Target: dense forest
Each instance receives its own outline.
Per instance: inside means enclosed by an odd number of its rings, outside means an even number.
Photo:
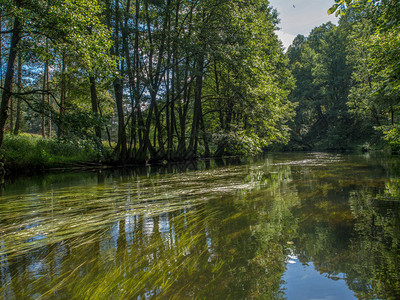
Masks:
[[[400,36],[399,32],[400,4],[395,1],[336,0],[329,12],[340,15],[339,25],[328,23],[313,29],[308,37],[298,35],[286,52],[275,33],[279,26],[279,13],[265,0],[245,1],[209,0],[203,1],[161,0],[0,0],[0,73],[1,77],[0,140],[3,159],[18,151],[23,152],[20,139],[29,139],[24,133],[40,135],[39,157],[51,156],[57,145],[63,145],[62,152],[72,145],[94,154],[94,160],[141,164],[146,162],[179,161],[202,157],[255,154],[268,150],[365,150],[390,148],[397,151],[400,147],[399,106]]]
[[[366,151],[373,149],[380,149],[390,146],[392,150],[399,150],[400,140],[398,121],[400,90],[400,36],[399,32],[400,2],[389,1],[356,1],[348,6],[342,1],[331,8],[330,12],[336,11],[341,15],[338,26],[328,23],[313,29],[308,37],[298,35],[286,53],[290,61],[290,69],[296,80],[296,87],[290,95],[290,100],[298,104],[294,121],[291,126],[291,134],[290,149],[312,149],[335,150],[358,149]]]

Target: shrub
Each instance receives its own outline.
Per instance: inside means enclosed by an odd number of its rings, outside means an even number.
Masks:
[[[400,151],[400,126],[398,125],[392,125],[390,126],[381,126],[376,128],[377,130],[382,132],[383,134],[383,138],[388,142],[390,146],[393,151]]]
[[[255,134],[249,133],[244,132],[246,131],[230,131],[232,132],[213,134],[213,142],[219,145],[223,145],[225,154],[228,155],[249,156],[253,156],[258,154],[262,152],[262,148],[267,144]]]
[[[96,153],[94,149],[84,146],[54,139],[45,139],[36,135],[26,134],[22,134],[17,136],[11,135],[6,135],[4,139],[3,145],[1,150],[2,158],[6,164],[12,165],[14,167],[24,167],[45,168],[61,166],[80,161],[94,161],[96,158]]]

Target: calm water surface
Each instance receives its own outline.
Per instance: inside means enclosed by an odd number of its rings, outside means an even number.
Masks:
[[[258,160],[235,162],[224,160],[167,168],[62,174],[16,180],[5,187],[0,198],[0,298],[5,299],[287,299],[400,299],[400,157],[392,156],[303,153],[299,154],[272,154]]]

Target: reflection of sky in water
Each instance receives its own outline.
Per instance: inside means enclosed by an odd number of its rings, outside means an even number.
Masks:
[[[170,232],[170,228],[168,214],[162,214],[161,216],[160,214],[159,227],[159,232],[162,233],[169,234]]]
[[[289,255],[286,262],[288,262],[286,271],[283,277],[284,283],[281,288],[285,291],[287,299],[291,300],[300,299],[305,299],[312,300],[321,299],[328,300],[339,299],[343,300],[348,299],[357,299],[354,295],[352,291],[349,290],[344,280],[333,280],[328,278],[326,274],[321,274],[315,270],[313,263],[309,261],[308,265],[304,265],[299,261],[297,257],[293,255]],[[343,274],[339,274],[335,278],[343,277]]]
[[[154,221],[152,217],[148,217],[150,218],[144,218],[143,225],[143,233],[148,236],[151,236],[153,234],[154,226]]]
[[[126,240],[127,246],[131,246],[133,244],[134,238],[133,238],[134,236],[133,231],[134,233],[136,222],[136,218],[139,216],[133,215],[127,215],[125,218],[125,230]],[[130,251],[130,248],[127,249]]]

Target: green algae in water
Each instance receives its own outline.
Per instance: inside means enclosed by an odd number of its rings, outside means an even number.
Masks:
[[[324,279],[324,292],[313,290],[315,298],[345,295],[361,299],[370,298],[395,299],[400,296],[400,215],[398,185],[400,174],[396,167],[396,157],[375,159],[362,156],[319,153],[286,154],[270,155],[258,161],[232,163],[228,161],[205,163],[196,171],[196,166],[155,170],[147,169],[96,174],[56,175],[8,185],[0,199],[0,296],[5,299],[143,299],[151,298],[184,299],[188,298],[237,299],[273,299],[302,294],[296,290],[309,285],[311,281],[299,281],[302,272],[313,272],[313,284]]]

